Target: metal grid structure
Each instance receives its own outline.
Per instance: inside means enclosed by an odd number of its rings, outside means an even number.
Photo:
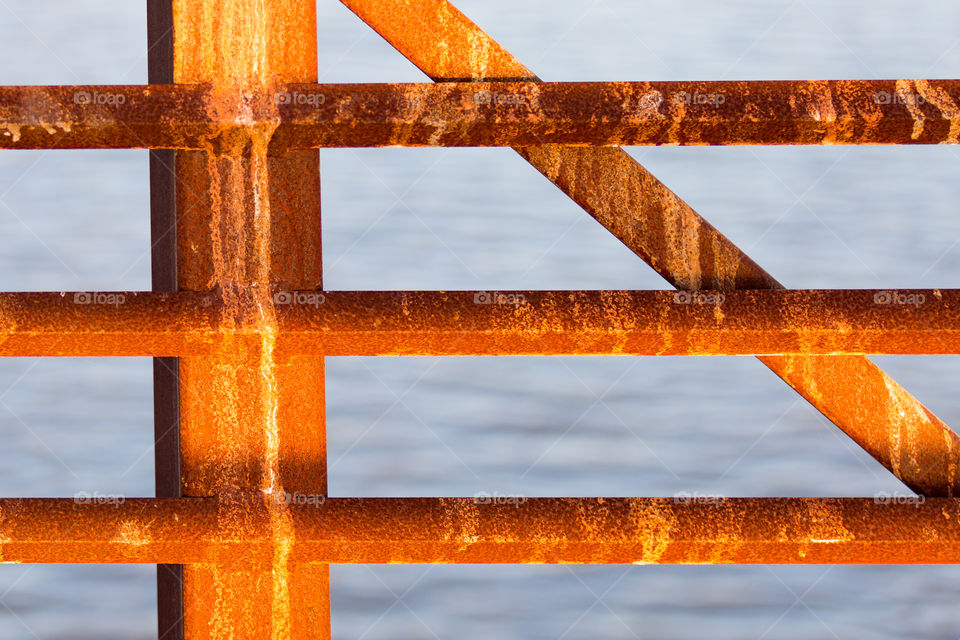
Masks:
[[[79,504],[73,499],[0,499],[2,562],[157,562],[161,638],[329,638],[329,563],[956,563],[960,558],[959,437],[869,360],[864,354],[959,353],[960,290],[864,291],[797,291],[784,288],[617,145],[682,144],[955,144],[960,136],[960,81],[871,81],[636,83],[544,83],[445,0],[341,0],[437,84],[317,85],[316,10],[314,0],[148,0],[149,78],[147,86],[0,87],[0,148],[150,148],[153,292],[0,293],[0,356],[154,356],[157,496],[111,504]],[[704,503],[663,498],[534,498],[520,506],[462,498],[326,498],[324,355],[493,355],[499,354],[758,355],[764,363],[913,490],[927,497],[923,504],[882,504],[863,498],[734,498]],[[318,147],[393,146],[510,146],[680,291],[370,292],[322,291]],[[724,101],[687,100],[692,95],[724,95]]]

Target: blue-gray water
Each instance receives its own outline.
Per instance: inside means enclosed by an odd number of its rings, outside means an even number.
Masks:
[[[681,491],[743,496],[865,496],[907,490],[752,358],[336,359],[328,363],[330,493],[337,496],[453,496],[496,491],[530,496],[671,495]],[[953,567],[727,567],[339,566],[332,568],[333,630],[340,638],[959,638],[960,569]],[[662,280],[510,150],[328,150],[322,153],[325,282],[329,289],[664,288]],[[459,6],[546,80],[743,79],[958,77],[960,4],[885,1],[710,2],[461,0]],[[960,258],[960,156],[954,148],[655,148],[630,152],[789,287],[956,287]],[[81,491],[149,497],[153,491],[150,365],[147,359],[2,359],[0,368],[0,496],[69,496]],[[149,287],[147,158],[144,151],[0,152],[0,290],[145,289]],[[145,8],[133,1],[88,2],[0,0],[0,84],[145,83]],[[0,566],[0,570],[0,638],[155,638],[153,566]],[[320,2],[320,80],[329,82],[422,81],[422,75],[337,2]],[[876,359],[948,423],[960,424],[957,361],[944,356]]]

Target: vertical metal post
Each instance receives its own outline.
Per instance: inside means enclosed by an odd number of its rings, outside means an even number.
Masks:
[[[156,364],[158,496],[179,492],[185,496],[219,496],[225,513],[242,507],[231,499],[250,493],[261,496],[269,510],[275,545],[270,563],[243,558],[206,565],[188,565],[159,575],[161,638],[329,638],[328,567],[289,563],[288,554],[293,529],[286,496],[326,494],[324,370],[322,357],[279,358],[275,354],[274,292],[285,289],[321,289],[319,157],[315,150],[275,155],[267,153],[276,120],[275,87],[282,82],[316,82],[316,2],[272,0],[156,0],[150,2],[151,68],[158,80],[211,85],[208,111],[228,115],[229,124],[203,151],[154,154],[151,164],[155,288],[174,283],[178,290],[212,291],[222,327],[247,327],[262,337],[255,349],[243,344],[224,345],[215,356],[180,358],[176,367],[164,360]],[[163,434],[170,423],[179,424],[177,445]]]

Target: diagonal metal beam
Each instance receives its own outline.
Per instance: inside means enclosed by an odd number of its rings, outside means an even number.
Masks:
[[[623,150],[618,148],[587,148],[546,145],[519,148],[515,150],[678,289],[744,289],[783,288],[779,283]],[[931,496],[960,496],[960,437],[871,361],[861,356],[788,357],[764,357],[760,360],[913,490]],[[537,80],[536,76],[447,0],[340,0],[434,81],[492,80]]]

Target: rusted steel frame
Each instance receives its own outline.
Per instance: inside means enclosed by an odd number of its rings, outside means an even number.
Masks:
[[[291,526],[284,536],[293,563],[387,563],[770,564],[956,564],[960,558],[960,500],[906,496],[867,498],[527,498],[520,496],[489,496],[478,498],[333,498],[304,494],[289,494]],[[0,562],[91,563],[167,563],[228,565],[254,571],[273,557],[275,542],[268,495],[248,494],[226,498],[126,499],[115,496],[90,496],[91,504],[78,504],[73,499],[0,499]]]
[[[960,353],[960,289],[943,290],[760,290],[679,292],[657,291],[471,291],[467,292],[283,291],[274,292],[276,325],[274,354],[286,357],[305,355],[606,355],[911,354]],[[0,356],[213,356],[230,344],[256,350],[264,338],[257,313],[237,318],[234,326],[223,326],[224,300],[211,292],[172,293],[100,292],[0,294]],[[243,308],[248,312],[255,310],[256,296],[250,296]]]
[[[611,148],[585,148],[546,145],[514,148],[517,152],[678,289],[762,289],[784,287],[623,150]],[[760,359],[870,454],[916,492],[932,496],[960,495],[960,437],[872,362],[861,356],[767,356]],[[537,80],[536,76],[446,0],[340,0],[435,81],[495,80]]]
[[[237,340],[218,343],[215,354],[178,358],[175,386],[179,398],[180,490],[184,496],[230,495],[239,492],[259,492],[272,497],[285,491],[326,493],[323,357],[281,358],[273,352],[276,327],[271,291],[276,286],[306,289],[321,288],[319,168],[317,151],[268,154],[269,139],[279,120],[274,95],[279,83],[316,81],[316,3],[305,0],[166,0],[170,21],[166,53],[172,83],[209,86],[203,104],[209,120],[224,126],[199,142],[202,151],[176,151],[174,160],[176,194],[166,213],[166,222],[176,230],[176,248],[164,259],[173,266],[178,291],[216,291],[222,297],[215,326],[225,331],[252,320],[261,338],[255,346]],[[292,562],[287,551],[291,516],[284,502],[267,502],[269,555],[237,564],[231,556],[182,566],[183,624],[176,632],[190,638],[329,638],[328,568],[322,564],[305,565]]]
[[[435,146],[522,146],[544,144],[603,146],[635,145],[830,144],[920,144],[957,143],[960,132],[960,80],[846,80],[840,81],[610,82],[539,83],[532,82],[381,84],[289,84],[274,90],[280,121],[270,143],[275,150],[318,147]],[[256,100],[238,111],[216,101],[208,86],[104,86],[0,87],[0,148],[44,148],[135,147],[200,149],[253,119],[266,122],[277,114]]]

